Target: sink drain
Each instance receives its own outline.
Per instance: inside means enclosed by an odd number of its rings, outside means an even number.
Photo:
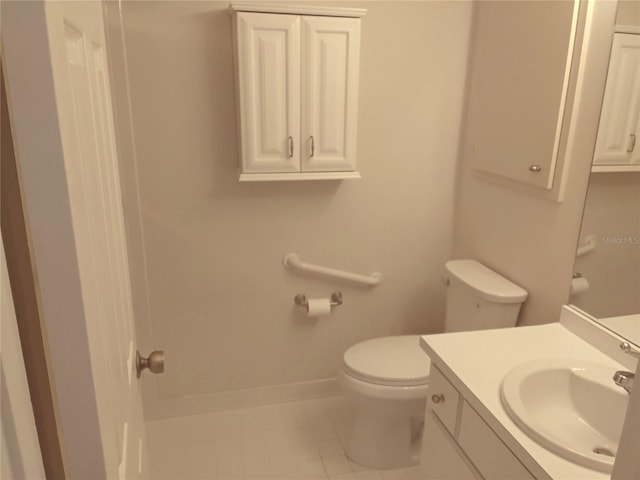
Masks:
[[[615,457],[615,455],[610,449],[603,447],[597,447],[593,449],[593,452],[597,454],[611,457]]]

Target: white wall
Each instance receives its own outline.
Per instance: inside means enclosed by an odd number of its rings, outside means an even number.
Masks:
[[[616,18],[616,24],[623,25],[633,25],[637,26],[640,25],[640,0],[618,0],[618,6]]]
[[[135,239],[145,245],[154,347],[166,350],[166,372],[156,380],[160,399],[335,377],[344,349],[360,340],[381,335],[441,331],[444,312],[444,288],[439,279],[443,263],[451,257],[454,184],[472,6],[466,2],[339,2],[343,5],[369,8],[362,25],[362,41],[358,160],[363,180],[250,184],[238,183],[231,25],[226,2],[127,2],[123,3],[132,110],[140,201],[131,187],[124,193],[130,219],[140,214],[144,233]],[[292,250],[306,261],[366,273],[378,270],[384,274],[384,282],[373,290],[295,275],[282,269],[281,258]],[[292,304],[296,293],[325,297],[338,288],[344,295],[344,304],[329,317],[313,322]],[[144,262],[133,262],[139,270]]]

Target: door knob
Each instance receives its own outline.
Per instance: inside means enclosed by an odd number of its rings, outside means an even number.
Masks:
[[[136,351],[136,366],[137,378],[140,378],[141,374],[143,370],[148,368],[152,373],[160,373],[164,372],[164,351],[154,351],[146,358],[140,355],[139,351]]]

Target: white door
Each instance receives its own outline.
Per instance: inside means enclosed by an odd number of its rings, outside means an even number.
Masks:
[[[301,170],[307,172],[332,171],[355,171],[358,103],[360,18],[319,17],[307,16],[302,19],[302,139],[303,147]]]
[[[300,154],[301,148],[299,144],[300,126],[300,17],[292,15],[239,12],[237,18],[238,80],[240,111],[243,173],[275,173],[298,172],[300,168]]]
[[[140,478],[143,474],[143,424],[141,402],[135,369],[136,346],[133,325],[131,294],[113,124],[101,2],[95,1],[70,2],[33,1],[29,2],[2,2],[3,56],[16,153],[35,270],[40,311],[45,334],[65,464],[68,478],[89,479]]]

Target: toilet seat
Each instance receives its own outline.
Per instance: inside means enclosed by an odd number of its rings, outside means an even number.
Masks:
[[[343,368],[348,375],[365,382],[379,385],[405,387],[423,385],[428,383],[430,364],[430,359],[420,347],[418,335],[406,335],[377,338],[361,342],[353,346],[346,351],[343,358]]]

